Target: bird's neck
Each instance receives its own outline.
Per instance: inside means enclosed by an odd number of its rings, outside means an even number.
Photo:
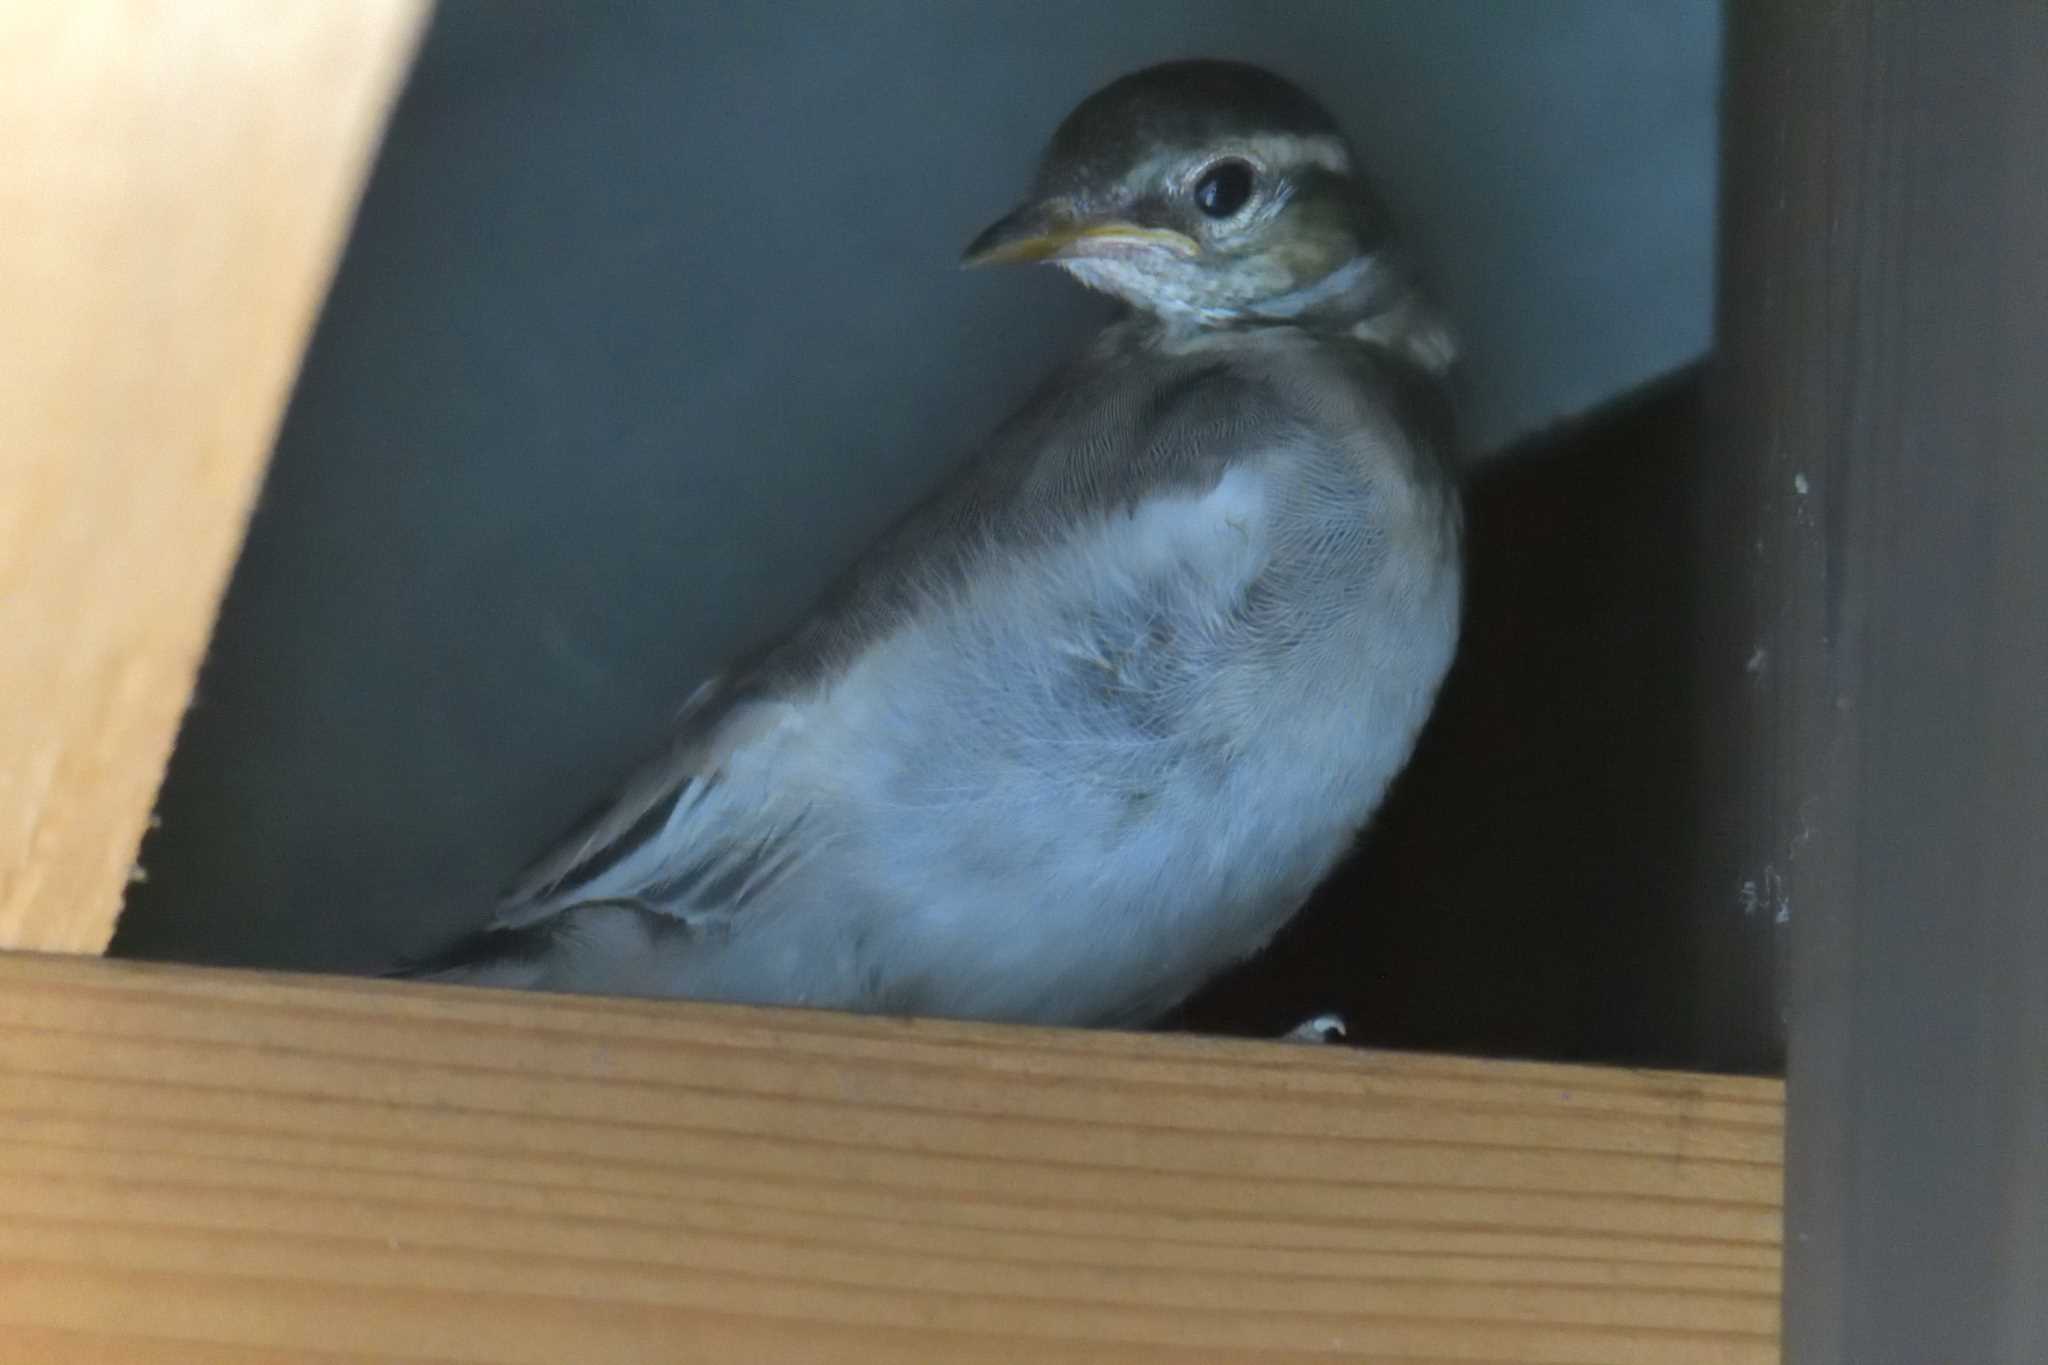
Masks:
[[[1167,343],[1194,341],[1204,334],[1281,327],[1353,339],[1391,352],[1433,374],[1444,375],[1455,361],[1458,347],[1449,327],[1402,267],[1377,254],[1360,254],[1317,279],[1288,292],[1227,310],[1203,309],[1185,305],[1143,309]]]
[[[1347,330],[1355,339],[1378,346],[1410,361],[1426,372],[1440,377],[1448,373],[1458,357],[1457,338],[1446,321],[1418,290],[1411,287],[1381,308],[1354,320]]]

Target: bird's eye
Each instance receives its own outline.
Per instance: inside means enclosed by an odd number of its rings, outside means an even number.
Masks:
[[[1197,207],[1207,216],[1217,219],[1229,218],[1241,210],[1251,197],[1254,184],[1254,170],[1247,162],[1236,159],[1227,159],[1214,164],[1204,171],[1194,187],[1193,196]]]

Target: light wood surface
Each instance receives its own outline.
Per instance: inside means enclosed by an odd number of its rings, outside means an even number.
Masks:
[[[25,1359],[163,1362],[328,1359],[490,1362],[1350,1359],[1632,1365],[1776,1361],[1782,1086],[1770,1081],[1378,1054],[1291,1045],[1018,1029],[205,971],[50,956],[0,955],[0,1337]]]
[[[390,100],[406,66],[424,10],[423,0],[206,0],[188,5],[104,0],[0,0],[0,478],[0,928],[0,945],[95,951],[105,946],[279,416]]]

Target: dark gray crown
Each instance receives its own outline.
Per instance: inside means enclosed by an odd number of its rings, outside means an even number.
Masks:
[[[1231,138],[1265,134],[1319,134],[1341,136],[1334,120],[1318,102],[1287,80],[1249,63],[1196,59],[1164,63],[1124,76],[1086,99],[1057,127],[1040,168],[1040,187],[1049,192],[1117,167],[1127,167],[1157,149],[1199,147]]]

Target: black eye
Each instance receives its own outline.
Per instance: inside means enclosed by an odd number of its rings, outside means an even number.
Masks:
[[[1207,216],[1218,219],[1228,218],[1238,212],[1251,197],[1254,183],[1254,169],[1242,160],[1231,159],[1217,162],[1205,171],[1195,185],[1194,198],[1197,207]]]

